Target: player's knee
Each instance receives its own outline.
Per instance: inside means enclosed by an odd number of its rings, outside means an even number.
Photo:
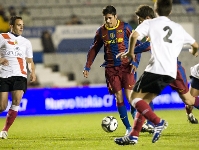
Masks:
[[[124,101],[123,98],[122,92],[118,91],[120,92],[116,92],[115,95],[116,100],[118,103],[122,103]]]
[[[194,105],[195,101],[195,98],[194,97],[189,99],[185,99],[183,100],[182,98],[183,102],[187,105],[191,105],[190,106]]]
[[[135,108],[136,103],[141,100],[143,99],[140,98],[134,98],[132,102],[131,101],[131,105]]]

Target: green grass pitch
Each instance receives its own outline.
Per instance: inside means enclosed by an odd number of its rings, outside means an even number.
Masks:
[[[117,112],[109,113],[90,114],[72,115],[48,116],[22,117],[18,117],[10,129],[8,135],[9,135],[8,140],[0,139],[0,150],[68,150],[194,150],[198,149],[199,145],[199,124],[190,124],[187,120],[185,110],[163,110],[161,111],[155,111],[158,115],[168,121],[169,125],[167,129],[163,131],[162,135],[157,143],[151,143],[152,135],[147,133],[141,133],[139,139],[138,144],[134,145],[124,146],[120,146],[116,145],[113,141],[115,137],[119,137],[124,135],[125,131],[124,127],[121,121]],[[101,122],[102,118],[109,115],[111,115],[117,118],[119,124],[118,128],[115,132],[111,133],[107,133],[102,130],[101,126]],[[0,118],[0,126],[3,127],[6,118]],[[194,108],[194,115],[199,119],[199,112]]]

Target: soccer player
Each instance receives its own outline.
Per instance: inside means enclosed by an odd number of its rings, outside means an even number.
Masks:
[[[164,129],[167,122],[156,115],[151,109],[148,104],[150,102],[168,85],[172,83],[176,79],[177,73],[177,59],[181,51],[184,44],[190,44],[193,49],[192,54],[196,55],[199,47],[197,42],[182,28],[182,26],[170,20],[168,17],[171,12],[172,8],[172,0],[157,0],[154,5],[154,9],[157,16],[157,18],[144,20],[135,30],[136,31],[131,34],[130,38],[128,50],[126,53],[121,56],[121,58],[130,58],[134,61],[134,50],[137,39],[141,39],[145,37],[149,37],[151,41],[151,57],[149,63],[144,72],[136,83],[133,89],[130,100],[130,104],[137,110],[136,117],[134,123],[133,129],[129,135],[123,137],[115,138],[115,143],[121,145],[127,145],[131,144],[133,145],[137,143],[140,131],[145,120],[146,119],[152,122],[155,126],[154,133],[152,139],[152,144],[159,140],[161,134]],[[186,100],[186,104],[194,106],[199,109],[198,98],[194,101],[190,100]]]
[[[4,61],[4,62],[0,69],[0,112],[2,112],[7,108],[8,102],[8,96],[9,92],[11,93],[12,101],[11,107],[10,108],[7,114],[5,125],[0,133],[0,138],[5,139],[9,138],[8,137],[8,131],[17,116],[21,99],[23,95],[27,88],[27,74],[26,63],[28,63],[29,68],[31,72],[30,75],[30,79],[32,83],[36,80],[35,69],[33,59],[32,45],[31,45],[30,41],[25,38],[21,36],[23,31],[24,24],[22,18],[17,16],[12,16],[10,19],[10,32],[6,33],[1,33],[0,36],[0,53],[1,57],[7,60],[7,64],[5,60]]]
[[[118,111],[121,119],[123,123],[126,128],[126,132],[125,135],[129,134],[132,129],[128,119],[127,111],[126,107],[124,103],[123,94],[123,88],[124,90],[124,94],[129,102],[130,94],[135,83],[135,79],[134,74],[136,72],[131,72],[133,66],[138,66],[140,58],[140,54],[136,54],[136,62],[132,61],[127,58],[122,60],[116,58],[116,55],[120,53],[125,51],[128,47],[129,37],[132,32],[132,29],[130,25],[117,19],[116,10],[114,6],[109,5],[104,8],[102,12],[104,17],[105,22],[102,26],[98,28],[95,35],[94,40],[88,52],[86,65],[85,65],[83,73],[84,77],[88,78],[90,68],[95,58],[103,45],[104,47],[104,58],[105,62],[100,66],[105,67],[105,75],[108,89],[110,94],[114,94],[116,98],[116,102]],[[147,46],[143,45],[141,47],[145,49],[145,46],[147,49],[150,44],[147,44]],[[141,43],[138,40],[137,45]],[[131,110],[134,109],[131,105]],[[130,111],[133,112],[135,111]]]
[[[178,59],[177,66],[177,76],[174,82],[170,84],[170,85],[172,89],[177,91],[182,100],[184,101],[187,99],[195,99],[195,97],[194,97],[190,95],[188,85],[186,76],[185,71],[183,66],[181,66],[181,63]],[[143,22],[143,21],[147,19],[151,19],[155,18],[155,14],[153,10],[150,6],[144,5],[140,5],[136,11],[135,12],[136,16],[137,14],[138,22],[139,24]],[[189,122],[193,124],[198,124],[198,121],[194,116],[192,112],[193,108],[193,106],[185,105],[185,108]],[[151,122],[147,121],[147,123],[142,127],[142,131],[148,132],[152,132],[153,126],[152,127]],[[141,53],[140,49],[136,49],[134,50],[135,54],[137,53]],[[196,97],[197,100],[199,98],[197,97]],[[151,104],[152,105],[153,105],[152,101]]]

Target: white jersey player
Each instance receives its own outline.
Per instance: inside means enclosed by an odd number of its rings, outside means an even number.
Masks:
[[[7,108],[8,102],[8,96],[9,92],[11,93],[12,101],[12,103],[7,115],[5,125],[0,133],[0,138],[5,139],[7,139],[8,135],[8,131],[10,127],[14,121],[17,116],[19,107],[21,100],[22,97],[24,93],[27,89],[27,74],[26,63],[30,64],[31,73],[30,74],[30,79],[32,83],[36,80],[35,69],[33,59],[32,45],[31,45],[30,41],[25,38],[21,36],[23,31],[23,26],[24,26],[22,18],[17,16],[12,16],[10,20],[10,32],[6,33],[1,33],[0,36],[0,57],[1,55],[0,62],[1,66],[0,67],[0,112],[2,112]]]
[[[159,139],[162,132],[168,124],[167,122],[159,117],[153,112],[148,104],[168,85],[173,82],[176,77],[177,71],[177,58],[181,51],[184,44],[190,44],[193,48],[192,54],[196,55],[198,49],[198,45],[192,37],[178,24],[174,22],[167,18],[171,12],[172,8],[172,0],[157,0],[154,6],[154,10],[158,18],[146,20],[135,29],[135,32],[132,32],[127,53],[123,54],[120,58],[130,57],[130,59],[134,60],[134,51],[136,42],[138,38],[149,37],[151,41],[151,58],[148,65],[138,81],[136,83],[133,89],[131,96],[130,103],[137,111],[136,117],[133,128],[131,132],[128,136],[123,137],[115,138],[115,143],[121,145],[127,145],[131,144],[133,145],[137,143],[140,131],[145,120],[146,119],[152,122],[155,126],[153,135],[152,139],[152,143],[154,143]],[[199,110],[199,104],[196,106]]]
[[[188,44],[192,45],[195,41],[182,27],[182,26],[170,20],[168,17],[164,16],[159,16],[159,17],[152,19],[145,20],[145,21],[137,27],[135,31],[139,34],[139,38],[144,38],[142,37],[148,36],[152,42],[151,43],[151,54],[152,54],[148,65],[145,70],[146,72],[150,72],[155,74],[166,75],[176,78],[177,72],[177,58],[182,49],[183,45]]]
[[[3,64],[0,68],[0,77],[5,78],[7,78],[13,76],[20,76],[27,77],[26,61],[26,57],[29,58],[33,58],[32,46],[30,42],[30,41],[23,37],[21,35],[17,36],[12,33],[8,32],[9,33],[4,33],[0,34],[0,53],[2,58],[6,58],[8,60],[9,64],[10,65],[4,66]]]

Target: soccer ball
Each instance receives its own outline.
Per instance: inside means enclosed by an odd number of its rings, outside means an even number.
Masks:
[[[101,125],[103,130],[106,132],[110,133],[111,132],[115,131],[116,130],[118,126],[118,122],[116,118],[112,116],[107,116],[103,118],[102,121]]]

